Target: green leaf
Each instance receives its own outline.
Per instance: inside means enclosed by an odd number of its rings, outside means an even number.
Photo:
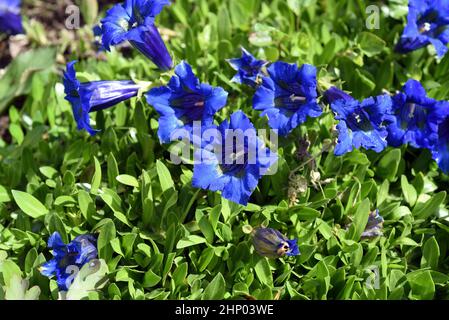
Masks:
[[[411,207],[413,207],[416,202],[417,198],[417,193],[413,185],[409,184],[407,177],[404,175],[402,175],[401,178],[401,183],[402,191],[404,195],[405,200],[408,202]]]
[[[84,265],[79,271],[75,277],[73,282],[69,288],[66,296],[66,300],[80,300],[88,298],[90,293],[97,291],[105,285],[107,280],[106,276],[109,272],[107,264],[104,260],[100,260],[94,259]]]
[[[273,286],[273,280],[271,271],[270,266],[267,259],[263,258],[256,263],[256,264],[254,268],[256,275],[261,283],[268,286]]]
[[[98,14],[98,4],[97,0],[81,0],[81,12],[83,16],[84,20],[88,25],[92,25],[94,24]]]
[[[116,179],[117,181],[125,185],[134,187],[138,188],[139,187],[139,183],[138,181],[135,177],[128,175],[120,175],[116,177]]]
[[[221,300],[223,299],[226,292],[226,283],[221,273],[218,273],[215,277],[208,285],[205,289],[203,294],[202,296],[202,300]]]
[[[433,215],[435,215],[440,206],[444,201],[446,197],[446,191],[442,191],[432,196],[424,205],[420,206],[421,207],[416,206],[412,212],[413,215],[418,219],[425,219]]]
[[[390,181],[394,181],[399,167],[399,164],[402,158],[401,150],[397,149],[392,149],[385,154],[381,159],[378,164],[377,169],[377,174],[382,178],[387,179]]]
[[[177,249],[181,249],[186,248],[192,246],[198,245],[199,244],[206,243],[206,239],[202,238],[202,237],[194,235],[191,235],[181,240],[180,239],[176,246]]]
[[[433,236],[427,240],[424,245],[422,249],[421,266],[421,268],[425,268],[428,267],[434,270],[437,270],[440,253],[440,249],[437,240]]]
[[[35,286],[29,289],[29,281],[22,279],[19,275],[15,274],[11,278],[8,285],[5,288],[5,300],[39,300],[39,298],[41,291],[39,287]]]
[[[219,38],[223,40],[227,40],[231,39],[232,27],[232,26],[228,10],[227,11],[226,3],[224,3],[219,9],[217,21],[218,25],[217,27],[218,33]]]
[[[0,203],[5,203],[11,201],[11,198],[9,194],[7,189],[1,185],[0,186]]]
[[[407,279],[410,286],[411,290],[409,297],[414,300],[428,300],[433,299],[435,292],[435,285],[432,278],[430,271],[419,270],[414,272],[407,274]]]
[[[14,276],[18,276],[21,280],[22,272],[20,269],[13,261],[9,260],[5,260],[0,262],[0,274],[2,275],[4,284],[7,286],[10,286],[10,284]]]
[[[95,172],[92,179],[91,186],[91,193],[95,195],[97,195],[98,194],[98,190],[100,186],[102,177],[102,172],[100,163],[96,157],[94,157],[95,167]]]
[[[174,183],[171,176],[170,172],[166,166],[165,167],[164,163],[158,160],[156,163],[156,166],[158,175],[162,190],[162,192],[164,192],[170,189],[174,188]]]
[[[352,224],[349,232],[348,233],[348,239],[354,240],[355,241],[359,240],[361,235],[365,229],[367,224],[370,211],[370,203],[369,199],[364,199],[359,205],[355,214],[354,215]]]
[[[366,56],[371,57],[372,57],[381,53],[385,47],[386,46],[386,42],[374,34],[369,32],[363,32],[359,34],[358,39],[358,43],[361,49]]]
[[[49,210],[37,199],[33,196],[25,192],[14,190],[12,190],[12,194],[15,201],[19,207],[23,212],[31,217],[36,219],[49,213]]]
[[[30,92],[31,88],[31,83],[33,76],[38,73],[45,73],[47,74],[52,71],[52,66],[54,65],[56,57],[56,49],[51,47],[32,49],[18,55],[7,68],[0,80],[0,92],[2,93],[0,97],[0,113],[2,113],[7,105],[16,97]]]

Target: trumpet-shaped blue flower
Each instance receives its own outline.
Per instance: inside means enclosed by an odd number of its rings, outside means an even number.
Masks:
[[[12,35],[20,34],[24,33],[22,22],[22,18],[20,14],[20,0],[0,0],[0,33],[4,33]]]
[[[173,66],[173,61],[157,28],[154,24],[155,17],[160,13],[165,6],[171,3],[167,0],[125,0],[124,4],[118,4],[107,11],[106,16],[101,22],[102,26],[102,35],[103,46],[110,51],[110,46],[114,46],[128,40],[134,47],[147,57],[163,71],[170,70]]]
[[[161,143],[167,143],[171,142],[172,134],[178,129],[184,129],[188,132],[192,133],[194,121],[201,121],[201,125],[207,127],[212,125],[215,113],[226,105],[228,93],[220,87],[213,87],[207,84],[201,84],[199,80],[194,74],[190,65],[183,61],[175,68],[175,74],[171,79],[167,86],[151,89],[146,95],[148,103],[154,107],[156,111],[160,114],[158,135]]]
[[[367,224],[365,229],[361,236],[363,238],[372,238],[376,237],[384,235],[383,234],[382,230],[384,221],[383,217],[379,214],[379,210],[377,209],[374,211],[370,212]]]
[[[389,95],[383,95],[366,99],[362,103],[343,92],[337,94],[339,90],[335,87],[325,92],[325,97],[331,105],[331,109],[334,111],[336,120],[340,120],[337,127],[339,133],[338,142],[335,151],[335,155],[339,156],[358,148],[362,147],[373,150],[380,153],[387,145],[386,136],[387,138],[387,131],[383,123],[392,121],[390,117],[392,103]]]
[[[438,126],[438,137],[435,143],[430,149],[432,153],[433,158],[437,163],[439,167],[444,173],[449,174],[449,110],[446,108],[446,117],[442,120]]]
[[[317,91],[316,68],[311,65],[305,64],[300,68],[295,64],[290,64],[282,62],[276,62],[267,69],[269,77],[264,77],[261,85],[257,90],[253,100],[254,109],[263,111],[262,116],[267,115],[269,124],[271,128],[279,130],[280,135],[285,136],[291,132],[296,127],[307,120],[307,117],[318,117],[323,113],[317,102]]]
[[[203,139],[202,148],[195,151],[195,161],[192,185],[195,187],[213,191],[221,191],[223,197],[229,200],[242,205],[247,205],[249,198],[257,186],[259,180],[277,160],[277,155],[269,150],[258,136],[253,125],[247,117],[242,111],[238,111],[231,115],[230,121],[226,120],[217,128],[211,129],[210,140],[205,138],[206,133],[203,133]]]
[[[80,270],[82,266],[93,259],[97,258],[96,238],[91,235],[83,235],[76,237],[73,241],[66,245],[58,232],[54,232],[48,240],[48,247],[52,249],[54,258],[41,266],[40,271],[42,274],[48,277],[56,276],[58,286],[61,291],[67,291],[71,284],[69,277],[75,272]]]
[[[300,254],[300,252],[297,243],[297,239],[290,240],[278,231],[274,229],[270,228],[258,228],[253,231],[253,244],[256,251],[259,255],[270,258],[277,258],[281,257],[285,255],[290,256],[295,256]]]
[[[392,110],[394,115],[392,123],[387,127],[388,131],[388,142],[390,146],[397,147],[407,143],[416,148],[430,148],[438,138],[438,125],[443,119],[446,112],[449,108],[449,103],[445,101],[437,101],[427,97],[427,93],[419,81],[411,79],[404,86],[402,92],[393,97],[393,103]]]
[[[262,68],[269,62],[262,60],[258,60],[250,53],[242,47],[241,49],[242,53],[242,57],[240,58],[228,59],[227,61],[231,66],[237,73],[231,81],[241,84],[245,84],[254,88],[259,84],[259,78],[262,74]]]
[[[430,44],[434,45],[438,56],[442,57],[448,50],[446,45],[449,41],[449,1],[445,0],[409,0],[409,11],[407,19],[407,23],[399,42],[396,47],[396,50],[401,53],[406,53],[426,46]]]
[[[67,64],[67,69],[64,75],[63,81],[66,95],[65,99],[70,102],[74,116],[79,130],[84,129],[94,136],[98,131],[91,128],[90,124],[89,113],[105,109],[115,105],[137,95],[142,86],[137,84],[132,81],[97,81],[84,83],[80,83],[76,77],[76,72],[74,68],[75,60]]]

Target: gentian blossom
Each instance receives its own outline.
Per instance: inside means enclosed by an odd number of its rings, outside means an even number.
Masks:
[[[80,270],[83,266],[85,264],[92,260],[97,258],[96,238],[91,235],[83,235],[76,237],[73,241],[66,245],[58,232],[54,232],[48,240],[48,247],[53,250],[53,254],[54,258],[41,266],[40,271],[43,275],[48,277],[55,276],[60,291],[67,291],[71,284],[68,278],[71,276],[76,269]]]
[[[401,53],[407,53],[413,51],[431,44],[435,47],[438,57],[444,56],[447,51],[447,44],[449,41],[449,1],[445,0],[409,0],[409,10],[407,20],[407,24],[397,45],[396,50]]]
[[[317,90],[316,69],[313,65],[303,64],[300,69],[296,64],[290,64],[282,62],[276,62],[266,69],[270,77],[264,77],[262,83],[258,88],[253,99],[253,103],[254,109],[263,111],[261,115],[267,115],[270,128],[279,130],[280,135],[285,136],[298,126],[306,121],[308,117],[318,117],[323,113],[317,102]]]
[[[98,131],[91,128],[90,124],[89,113],[105,109],[136,96],[143,86],[138,84],[131,80],[121,81],[97,81],[82,83],[78,81],[74,67],[75,60],[67,64],[67,69],[64,75],[63,81],[66,95],[65,99],[70,102],[77,125],[78,130],[84,129],[94,136]]]
[[[245,84],[254,88],[259,84],[262,73],[262,68],[269,63],[263,60],[258,60],[250,53],[242,47],[241,49],[242,53],[242,57],[240,58],[228,59],[227,61],[233,69],[237,71],[237,74],[233,77],[231,81],[241,84]]]
[[[110,47],[117,45],[125,41],[129,41],[133,46],[148,58],[163,71],[167,71],[173,68],[173,61],[157,28],[154,23],[155,18],[170,1],[166,0],[125,0],[124,4],[117,4],[106,12],[106,17],[101,21],[102,27],[102,40],[104,48],[110,51]]]
[[[195,161],[192,185],[195,187],[213,191],[221,191],[223,197],[229,200],[246,206],[251,195],[256,188],[259,180],[277,160],[277,154],[272,152],[266,147],[264,142],[259,138],[253,125],[247,117],[241,110],[231,114],[230,121],[226,120],[215,130],[211,129],[213,141],[207,141],[205,137],[207,133],[203,133],[203,141],[202,148],[195,151]]]
[[[370,212],[367,224],[365,229],[361,236],[361,237],[365,239],[368,238],[372,238],[380,236],[384,235],[383,234],[382,230],[384,221],[383,217],[379,214],[379,210],[377,209],[374,211]]]
[[[339,121],[337,128],[339,134],[338,141],[335,150],[335,155],[340,156],[348,152],[351,152],[354,148],[358,149],[362,147],[373,150],[378,153],[385,149],[387,145],[386,136],[387,138],[387,131],[385,124],[391,122],[390,116],[392,103],[390,95],[383,95],[375,97],[371,97],[360,102],[338,89],[334,87],[324,93],[326,100],[331,104],[331,108],[335,114],[335,119]]]
[[[403,88],[403,92],[399,93],[393,97],[393,103],[392,110],[394,115],[392,124],[387,127],[388,131],[388,144],[394,147],[398,147],[407,143],[416,148],[430,148],[438,138],[438,125],[442,120],[446,112],[449,108],[449,102],[443,101],[437,101],[428,97],[425,90],[419,81],[411,79],[407,81]]]
[[[158,135],[161,143],[171,143],[172,134],[178,129],[185,129],[187,132],[192,133],[193,127],[195,121],[201,121],[201,126],[207,127],[212,125],[214,114],[226,105],[228,93],[222,88],[200,83],[199,79],[195,76],[190,65],[183,61],[175,68],[175,74],[171,79],[169,85],[151,89],[146,95],[148,103],[154,107],[156,111],[160,114]]]
[[[297,239],[290,240],[278,231],[274,229],[270,228],[261,228],[254,229],[253,234],[253,244],[256,251],[259,255],[269,258],[277,258],[281,257],[285,255],[290,256],[295,256],[300,254],[300,252],[297,243]]]
[[[7,33],[5,34],[15,35],[24,33],[22,22],[22,18],[20,14],[20,6],[21,0],[0,0],[0,33]]]
[[[449,111],[446,107],[445,113],[445,117],[438,126],[438,132],[437,130],[438,137],[434,144],[430,149],[432,153],[433,158],[437,163],[439,167],[444,173],[449,174]]]

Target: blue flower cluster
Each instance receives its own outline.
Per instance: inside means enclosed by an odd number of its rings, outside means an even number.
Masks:
[[[163,72],[169,71],[171,78],[167,83],[151,84],[126,80],[79,82],[74,67],[75,61],[70,62],[64,75],[65,99],[70,102],[78,128],[95,135],[98,131],[91,128],[89,114],[115,105],[144,93],[147,101],[159,115],[158,137],[162,145],[179,139],[179,132],[184,132],[196,148],[192,182],[194,187],[221,193],[222,197],[242,205],[247,205],[260,180],[277,160],[277,154],[271,151],[260,137],[245,135],[242,145],[237,145],[233,132],[255,132],[255,126],[243,111],[236,111],[220,124],[214,122],[215,115],[227,105],[228,93],[222,88],[202,83],[186,61],[181,61],[176,67],[155,23],[155,19],[170,2],[166,0],[126,0],[110,9],[95,32],[102,40],[102,46],[106,51],[126,41],[150,60]],[[401,92],[394,95],[384,94],[359,101],[336,87],[331,87],[320,96],[317,80],[317,68],[309,64],[297,65],[281,61],[273,62],[258,59],[242,47],[242,57],[226,60],[237,73],[230,81],[251,87],[255,91],[252,101],[253,108],[268,118],[268,125],[280,135],[286,137],[296,128],[310,119],[320,117],[324,111],[319,101],[327,102],[337,121],[338,138],[334,152],[338,157],[361,147],[379,153],[389,146],[396,147],[407,144],[415,148],[427,148],[442,170],[449,174],[449,102],[431,99],[419,81],[411,79],[405,83]],[[406,53],[433,44],[440,58],[446,53],[449,40],[449,1],[409,0],[408,23],[396,48],[399,52]],[[44,275],[56,275],[60,289],[67,289],[67,273],[64,268],[70,265],[81,265],[96,257],[95,238],[88,235],[78,237],[66,246],[56,232],[48,241],[55,258],[43,266],[42,271]],[[290,240],[272,228],[257,228],[253,234],[253,246],[260,255],[271,258],[300,255],[296,240]],[[383,219],[377,210],[370,214],[363,239],[382,235]],[[0,28],[4,27],[2,12],[18,13],[17,9],[4,9],[20,1],[0,0]],[[212,129],[216,135],[196,136],[195,128],[198,123],[202,132]],[[9,19],[17,26],[19,20]]]
[[[337,121],[338,140],[335,150],[335,155],[340,156],[362,147],[379,153],[388,146],[397,147],[407,144],[415,148],[428,148],[444,173],[449,173],[449,130],[447,126],[449,122],[449,102],[436,100],[428,97],[425,89],[419,81],[411,79],[405,83],[402,91],[393,96],[385,94],[358,101],[340,89],[333,87],[324,92],[323,98],[331,107]],[[306,64],[299,68],[295,65],[277,61],[266,68],[269,63],[260,61],[255,58],[244,49],[242,58],[229,60],[238,72],[234,79],[252,79],[246,83],[256,89],[253,101],[253,107],[257,110],[263,110],[262,116],[267,115],[270,127],[278,130],[279,134],[285,136],[309,117],[318,117],[323,112],[317,102],[318,96],[317,91],[316,68]]]
[[[354,99],[337,88],[330,88],[324,95],[339,121],[337,128],[339,134],[338,141],[335,151],[335,155],[341,155],[361,147],[380,152],[388,146],[397,147],[407,144],[415,148],[424,148],[429,149],[440,167],[445,173],[449,173],[449,158],[446,154],[448,150],[445,126],[448,120],[449,112],[449,101],[439,101],[429,98],[425,90],[419,81],[411,79],[404,86],[402,91],[392,97],[387,94],[366,99],[361,102]]]
[[[24,33],[22,22],[22,18],[20,14],[20,6],[21,0],[0,0],[0,33],[5,33],[11,35],[15,35]]]
[[[308,117],[314,118],[318,117],[322,114],[322,110],[318,103],[317,82],[317,72],[316,67],[306,64],[299,67],[295,64],[290,64],[280,61],[270,64],[268,61],[258,60],[242,47],[242,57],[228,60],[230,64],[237,72],[232,81],[246,84],[256,89],[256,92],[253,99],[253,109],[263,111],[261,116],[267,116],[269,126],[273,129],[277,130],[279,135],[286,136],[294,129],[306,121]]]

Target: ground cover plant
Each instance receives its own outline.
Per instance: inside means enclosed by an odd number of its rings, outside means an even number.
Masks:
[[[449,57],[446,53],[449,40],[449,1],[265,0],[193,0],[63,1],[54,6],[39,0],[0,0],[0,299],[148,299],[255,299],[278,300],[301,299],[445,299],[449,297],[448,254],[449,226],[447,200],[449,161]],[[230,129],[252,130],[256,129],[277,130],[274,139],[259,136],[245,140],[240,151],[226,133]],[[198,120],[201,129],[217,131],[224,138],[217,143],[195,134]],[[183,139],[181,146],[192,154],[174,158],[173,133]],[[259,152],[253,160],[248,150],[252,147]],[[221,151],[217,154],[207,149],[208,143]],[[229,156],[232,163],[220,163]]]

